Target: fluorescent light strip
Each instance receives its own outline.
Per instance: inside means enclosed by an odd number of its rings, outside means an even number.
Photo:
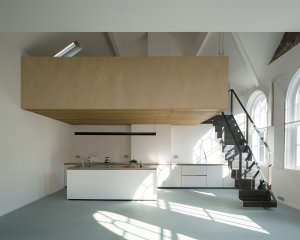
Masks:
[[[71,57],[75,55],[82,50],[78,41],[74,41],[62,50],[53,56],[56,57]]]

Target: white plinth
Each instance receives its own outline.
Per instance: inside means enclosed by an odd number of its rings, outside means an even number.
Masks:
[[[155,169],[126,169],[110,170],[106,169],[104,170],[98,169],[94,170],[86,169],[88,170],[82,169],[79,170],[67,169],[67,199],[94,199],[117,200],[157,200],[157,174]]]

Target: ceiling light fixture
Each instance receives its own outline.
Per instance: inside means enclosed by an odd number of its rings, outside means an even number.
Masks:
[[[78,41],[77,40],[73,42],[66,47],[62,50],[53,56],[56,57],[72,57],[82,50],[82,46],[81,48],[80,45]]]
[[[219,34],[219,53],[218,51],[219,56],[224,56],[224,34],[225,33],[221,32]]]

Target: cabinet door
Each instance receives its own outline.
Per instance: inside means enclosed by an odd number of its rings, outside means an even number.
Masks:
[[[170,172],[168,173],[170,173],[168,177],[165,181],[165,187],[181,187],[181,166],[175,165],[171,165],[169,166]]]
[[[182,176],[182,187],[206,187],[206,176]]]
[[[235,187],[235,181],[232,177],[231,179],[231,172],[227,165],[226,165],[224,166],[223,167],[223,187]]]
[[[207,174],[206,170],[206,166],[201,166],[197,165],[193,166],[183,165],[182,168],[182,175],[205,175]]]
[[[169,169],[168,165],[158,165],[157,170],[157,187],[163,187],[165,186],[165,182],[168,177],[170,174],[170,167]]]
[[[221,165],[217,166],[207,166],[207,187],[223,187],[223,166]]]

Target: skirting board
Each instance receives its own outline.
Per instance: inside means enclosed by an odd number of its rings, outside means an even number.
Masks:
[[[283,202],[277,199],[278,204],[279,203],[287,206],[295,209],[300,210],[300,206],[298,206],[294,204],[287,202]]]
[[[159,189],[237,189],[234,187],[156,187]]]

